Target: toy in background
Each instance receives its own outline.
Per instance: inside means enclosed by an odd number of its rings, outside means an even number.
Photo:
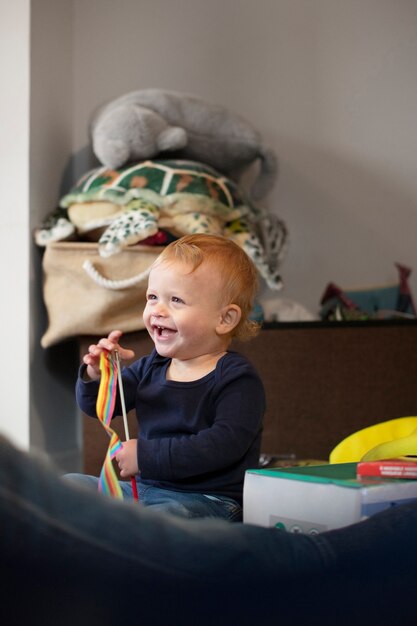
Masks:
[[[35,234],[36,244],[41,245],[74,237],[78,237],[97,242],[100,255],[105,258],[119,253],[123,248],[140,243],[147,245],[165,245],[174,239],[187,234],[200,233],[222,235],[233,240],[241,246],[252,260],[269,287],[274,290],[280,289],[282,284],[279,272],[279,264],[285,249],[287,235],[285,225],[278,219],[252,203],[232,180],[201,163],[181,160],[158,160],[154,159],[127,165],[116,170],[100,167],[86,173],[60,202],[60,214],[54,211],[55,221],[50,215],[44,224]]]
[[[277,173],[277,160],[274,152],[263,145],[260,135],[248,121],[223,106],[210,103],[193,95],[159,89],[144,89],[125,94],[100,107],[91,117],[90,130],[94,154],[103,165],[116,170],[129,162],[136,162],[157,157],[166,152],[176,153],[174,157],[198,161],[214,168],[238,183],[248,167],[255,163],[259,164],[259,172],[251,190],[251,196],[255,201],[265,197],[275,184]]]
[[[411,269],[396,262],[399,278],[399,282],[393,285],[376,288],[351,290],[345,290],[332,283],[328,284],[320,302],[321,306],[320,317],[325,320],[334,321],[359,321],[396,318],[416,318],[416,310],[408,280],[411,273]]]
[[[101,165],[84,173],[80,180],[60,199],[59,206],[48,215],[34,234],[36,244],[41,247],[72,241],[96,243],[100,258],[111,260],[114,255],[123,256],[125,251],[146,246],[163,246],[186,234],[203,233],[222,235],[233,240],[244,249],[257,268],[266,288],[275,297],[282,288],[280,266],[287,249],[288,235],[286,225],[275,213],[271,213],[256,202],[271,190],[277,179],[277,159],[275,153],[263,144],[260,135],[249,122],[223,106],[209,103],[192,95],[158,89],[145,89],[125,94],[100,107],[92,114],[89,127],[92,150]],[[265,321],[261,297],[253,314],[259,322]],[[51,318],[51,298],[58,300],[50,287],[47,308]],[[117,277],[118,284],[124,284],[123,277]],[[152,254],[146,258],[151,263]],[[142,265],[139,274],[144,274]]]

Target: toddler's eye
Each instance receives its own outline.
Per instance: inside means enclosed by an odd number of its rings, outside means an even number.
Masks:
[[[149,293],[148,293],[146,297],[148,301],[149,300],[155,300],[156,298],[155,294]]]
[[[172,299],[173,302],[176,303],[182,303],[184,302],[181,298],[173,296]]]

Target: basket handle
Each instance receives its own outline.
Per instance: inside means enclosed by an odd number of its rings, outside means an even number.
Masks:
[[[117,281],[108,279],[101,275],[90,260],[85,260],[82,266],[87,275],[99,286],[111,290],[123,290],[143,282],[148,276],[150,272],[150,267],[145,270],[141,273],[135,276],[126,279],[118,280]]]

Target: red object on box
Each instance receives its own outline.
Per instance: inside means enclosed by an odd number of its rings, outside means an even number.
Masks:
[[[417,479],[417,460],[391,459],[387,459],[383,460],[363,462],[358,462],[357,467],[357,478],[368,477],[375,477],[409,479]]]

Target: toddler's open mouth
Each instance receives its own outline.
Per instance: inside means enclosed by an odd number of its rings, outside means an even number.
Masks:
[[[153,328],[158,337],[168,337],[177,332],[173,329],[164,326],[158,325],[153,325]]]

